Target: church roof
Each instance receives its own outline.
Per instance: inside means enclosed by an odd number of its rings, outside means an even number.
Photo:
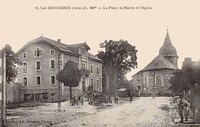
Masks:
[[[153,59],[143,70],[140,71],[156,70],[163,69],[172,69],[173,70],[178,68],[176,67],[161,55],[159,55]]]
[[[177,52],[174,46],[172,45],[171,40],[169,36],[168,30],[164,41],[164,42],[163,46],[160,48],[159,53],[160,55],[165,56],[177,56]]]

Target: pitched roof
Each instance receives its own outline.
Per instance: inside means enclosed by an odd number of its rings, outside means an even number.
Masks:
[[[88,57],[94,60],[98,60],[97,61],[102,63],[103,61],[98,57],[90,53],[88,53]]]
[[[178,68],[176,67],[161,55],[159,55],[153,59],[144,69],[141,70],[143,71],[152,70],[167,69],[172,69],[173,70]]]
[[[35,39],[25,44],[16,54],[18,54],[22,51],[27,47],[35,43],[39,43],[42,42],[50,44],[50,45],[59,50],[65,53],[67,53],[75,55],[79,55],[79,50],[77,49],[81,46],[85,46],[88,50],[90,49],[88,45],[86,43],[82,43],[78,44],[70,45],[65,44],[58,41],[53,40],[42,36],[40,37]]]
[[[86,41],[85,43],[81,43],[68,45],[66,46],[70,47],[74,47],[73,48],[75,47],[80,48],[78,47],[83,47],[83,46],[88,50],[90,50],[90,48],[87,44]]]

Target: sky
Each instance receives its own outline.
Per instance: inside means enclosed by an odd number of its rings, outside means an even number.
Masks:
[[[68,44],[73,44],[85,42],[91,47],[90,53],[97,54],[100,49],[98,45],[106,40],[121,40],[119,39],[127,40],[131,45],[135,45],[137,50],[138,50],[137,55],[138,68],[133,70],[127,74],[127,78],[131,80],[131,76],[142,69],[158,55],[160,47],[162,46],[168,29],[171,40],[173,45],[176,49],[179,57],[178,65],[180,69],[185,57],[190,57],[195,61],[200,60],[200,39],[199,35],[200,25],[199,7],[200,1],[196,0],[191,1],[187,0],[129,0],[52,0],[26,0],[14,1],[9,0],[5,1],[1,1],[0,8],[0,49],[6,44],[10,44],[13,49],[16,52],[24,45],[28,42],[43,35],[43,36],[54,40],[61,39],[62,42]],[[47,9],[39,10],[35,9],[36,6],[40,7],[57,6],[84,7],[90,8],[92,6],[105,8],[114,7],[122,7],[126,6],[135,7],[135,9],[120,9],[116,10],[112,9],[74,10],[51,10]],[[136,7],[142,7],[140,6],[152,8],[153,9],[136,9]]]

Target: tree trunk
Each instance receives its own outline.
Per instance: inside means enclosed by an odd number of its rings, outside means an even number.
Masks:
[[[108,95],[111,96],[115,96],[117,91],[117,81],[116,83],[117,77],[117,69],[113,69],[112,67],[107,67],[106,71],[105,69],[106,73],[106,88],[108,92]]]
[[[110,77],[108,73],[105,74],[106,80],[106,90],[108,95],[110,96],[111,92],[110,85]]]
[[[114,96],[116,96],[117,92],[117,80],[116,82],[117,78],[117,74],[111,74],[113,75],[109,77],[111,77],[110,82],[111,82],[110,85],[112,86],[112,90],[111,94]]]
[[[70,103],[72,99],[72,87],[70,85]]]

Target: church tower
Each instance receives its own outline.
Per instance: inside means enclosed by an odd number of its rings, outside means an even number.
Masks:
[[[167,32],[164,42],[163,46],[160,48],[159,53],[161,55],[174,65],[176,67],[178,67],[178,58],[179,58],[177,54],[177,52],[175,48],[172,44],[169,36],[168,29]]]

